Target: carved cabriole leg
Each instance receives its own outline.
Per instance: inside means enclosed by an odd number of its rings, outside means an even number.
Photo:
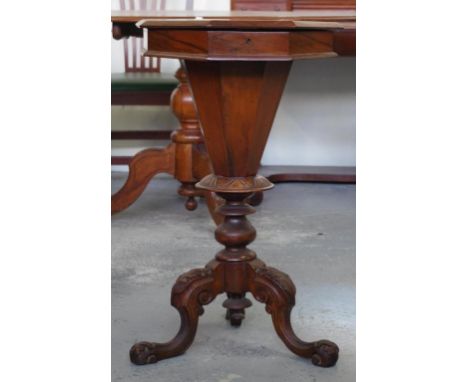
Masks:
[[[218,294],[222,292],[222,286],[220,282],[219,271],[217,268],[218,262],[212,262],[205,268],[194,269],[185,273],[178,278],[172,289],[171,303],[179,312],[181,319],[180,329],[174,339],[166,343],[144,342],[140,342],[134,345],[130,350],[130,358],[133,363],[140,365],[154,363],[160,360],[180,355],[185,352],[192,343],[196,333],[198,322],[198,318],[203,312],[203,305],[209,304]]]
[[[339,347],[331,341],[323,340],[312,342],[304,342],[296,336],[291,326],[290,317],[291,311],[295,303],[295,287],[288,275],[272,267],[260,267],[258,268],[252,268],[251,272],[249,289],[255,298],[259,301],[266,304],[266,311],[272,315],[273,324],[278,335],[289,349],[299,356],[310,359],[315,366],[328,367],[334,366],[338,359]]]
[[[113,214],[117,213],[125,209],[135,202],[142,193],[151,179],[158,173],[167,173],[172,175],[174,172],[174,145],[172,144],[164,149],[160,149],[152,148],[141,151],[133,157],[129,165],[129,172],[128,177],[123,187],[116,193],[112,196],[111,209]]]

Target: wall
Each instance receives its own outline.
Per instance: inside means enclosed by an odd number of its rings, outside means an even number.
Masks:
[[[266,165],[313,165],[336,166],[355,166],[355,95],[356,89],[355,82],[356,62],[355,58],[340,58],[296,61],[293,65],[262,161]],[[168,107],[112,106],[112,129],[119,130],[144,129],[172,129],[177,127],[177,121],[170,111]],[[165,142],[135,141],[112,141],[112,155],[130,155],[150,145],[161,145]],[[122,42],[112,40],[112,59],[111,66],[112,72],[124,72]],[[229,9],[229,0],[195,0],[195,9],[220,10]],[[162,60],[162,72],[174,73],[178,66],[178,60]],[[184,0],[167,0],[167,9],[183,9]],[[118,0],[112,0],[112,9],[119,9]],[[124,166],[114,166],[114,169],[125,170]]]

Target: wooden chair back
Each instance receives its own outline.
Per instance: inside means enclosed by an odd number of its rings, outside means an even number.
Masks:
[[[135,37],[131,37],[124,40],[124,50],[125,72],[160,72],[160,58],[155,58],[143,57],[144,45],[144,39]],[[166,0],[120,0],[120,10],[127,10],[131,11],[146,10],[154,11],[166,9]],[[186,0],[185,9],[188,10],[193,10],[193,0]]]
[[[308,10],[333,9],[356,9],[356,0],[231,0],[231,10],[252,11],[285,11]]]

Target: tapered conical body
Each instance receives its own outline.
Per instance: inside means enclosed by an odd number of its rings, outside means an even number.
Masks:
[[[185,61],[186,68],[193,95],[196,103],[207,149],[213,164],[214,175],[224,177],[251,177],[256,175],[290,69],[292,61],[214,61],[210,62],[192,61]]]

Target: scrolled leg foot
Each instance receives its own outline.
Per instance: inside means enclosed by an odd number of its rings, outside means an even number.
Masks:
[[[181,323],[180,328],[176,336],[170,341],[166,343],[146,342],[140,342],[134,345],[130,350],[130,360],[137,365],[142,365],[157,362],[161,360],[179,355],[185,352],[192,343],[196,333],[199,315],[203,314],[203,310],[202,306],[211,302],[216,296],[220,292],[215,285],[213,271],[208,268],[199,268],[185,273],[178,278],[172,289],[171,303],[179,312],[181,319]]]
[[[137,365],[143,365],[152,363],[156,363],[158,360],[157,356],[158,352],[157,347],[158,349],[158,344],[149,342],[139,342],[132,346],[130,350],[130,356],[131,362]]]
[[[334,343],[330,341],[326,340],[321,340],[314,343],[317,352],[312,356],[311,360],[314,365],[322,367],[331,367],[335,365],[338,359],[339,350],[338,346]]]
[[[278,335],[284,343],[291,351],[299,356],[310,359],[314,365],[322,367],[330,367],[335,365],[338,359],[339,349],[335,343],[327,340],[322,340],[314,342],[307,342],[303,341],[297,337],[292,328],[290,318],[291,311],[295,303],[295,287],[288,275],[272,267],[261,267],[256,269],[251,286],[251,292],[257,300],[266,304],[266,311],[272,315],[273,324]]]

